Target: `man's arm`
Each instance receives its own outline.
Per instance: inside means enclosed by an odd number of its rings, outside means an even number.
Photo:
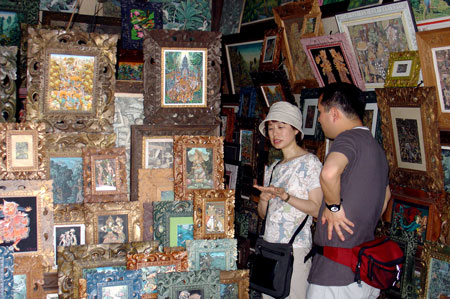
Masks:
[[[325,203],[329,205],[334,204],[338,204],[341,202],[340,191],[341,176],[348,163],[348,159],[344,154],[337,152],[333,152],[328,155],[321,173],[320,176],[320,180],[324,196]],[[341,227],[349,233],[353,235],[353,232],[349,226],[354,227],[354,224],[346,218],[343,207],[342,205],[340,211],[336,212],[332,212],[326,208],[324,209],[321,220],[323,224],[328,223],[328,239],[331,240],[333,231],[334,228],[339,238],[343,241],[345,240],[344,236],[341,230]]]

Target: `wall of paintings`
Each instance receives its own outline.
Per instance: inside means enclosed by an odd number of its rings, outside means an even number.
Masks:
[[[232,298],[258,298],[262,295],[249,289],[248,258],[262,225],[256,211],[259,197],[253,183],[263,184],[265,168],[282,157],[256,129],[274,102],[287,101],[297,105],[303,114],[304,147],[324,161],[330,141],[326,139],[317,120],[317,104],[321,88],[332,82],[351,82],[366,92],[365,124],[384,148],[389,162],[392,198],[376,232],[389,236],[400,244],[405,253],[405,268],[399,283],[381,294],[382,298],[433,298],[450,295],[447,285],[450,257],[450,111],[450,9],[446,0],[418,1],[368,1],[258,0],[152,0],[145,2],[132,0],[90,1],[62,0],[18,0],[13,4],[0,0],[0,110],[0,247],[1,283],[6,297],[23,298]]]

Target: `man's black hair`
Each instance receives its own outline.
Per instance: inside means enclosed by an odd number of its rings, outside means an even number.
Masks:
[[[359,88],[352,84],[346,83],[333,83],[324,87],[322,91],[322,98],[320,102],[327,112],[332,107],[336,107],[341,110],[345,113],[347,117],[351,118],[356,116],[362,121],[364,116],[365,108],[365,97],[363,92]]]

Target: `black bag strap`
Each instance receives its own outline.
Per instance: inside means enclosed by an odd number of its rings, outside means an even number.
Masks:
[[[265,227],[267,215],[269,207],[269,203],[267,203],[266,211],[265,216],[262,222],[261,229],[259,235],[259,236],[263,236],[265,232]],[[275,164],[272,169],[272,171],[270,175],[269,183],[268,185],[270,186],[272,179],[273,173],[276,167],[281,161],[282,160],[278,160]]]
[[[302,229],[306,223],[309,217],[309,215],[306,215],[304,219],[300,225],[296,230],[292,236],[289,242],[290,245],[292,245],[295,239],[295,238]]]

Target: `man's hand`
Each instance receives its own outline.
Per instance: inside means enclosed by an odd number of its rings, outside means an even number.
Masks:
[[[327,227],[328,235],[328,240],[332,239],[333,228],[337,234],[341,241],[345,241],[343,233],[341,229],[343,229],[349,233],[349,234],[353,234],[353,230],[349,226],[354,227],[354,223],[347,219],[344,210],[342,205],[340,211],[336,212],[332,212],[326,208],[324,209],[321,220],[323,224],[328,223],[328,229]]]

